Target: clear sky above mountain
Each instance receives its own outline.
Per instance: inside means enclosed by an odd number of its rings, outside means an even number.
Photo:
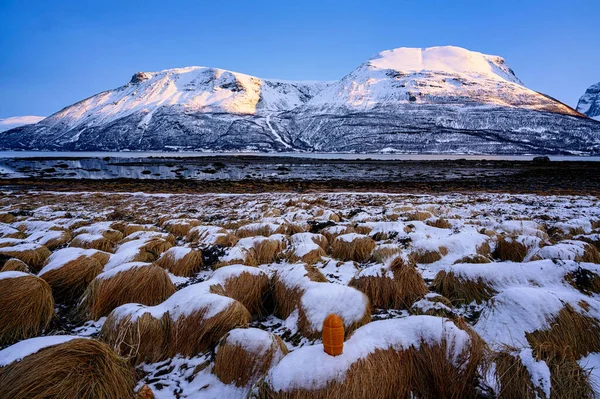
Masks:
[[[600,2],[593,0],[575,0],[568,2],[553,0],[480,0],[314,1],[291,2],[279,1],[113,1],[23,1],[3,0],[0,5],[0,118],[16,115],[49,115],[70,104],[101,91],[114,88],[127,82],[135,71],[153,71],[182,66],[201,65],[228,69],[261,77],[294,80],[337,80],[380,51],[400,47],[427,47],[439,45],[454,45],[485,53],[503,56],[526,86],[552,96],[574,107],[586,88],[600,80]]]

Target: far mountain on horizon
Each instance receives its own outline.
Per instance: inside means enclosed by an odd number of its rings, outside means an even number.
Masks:
[[[139,72],[125,85],[93,96],[67,107],[35,124],[19,127],[0,134],[0,150],[88,151],[248,151],[397,153],[548,154],[600,155],[600,123],[583,115],[598,101],[598,93],[592,91],[578,111],[548,96],[526,88],[503,58],[449,46],[426,48],[400,48],[381,52],[336,82],[295,82],[260,78],[215,68],[195,67],[171,69],[158,72]]]

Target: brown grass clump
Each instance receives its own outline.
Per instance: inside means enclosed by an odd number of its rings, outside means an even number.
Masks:
[[[443,247],[439,247],[437,251],[431,250],[418,249],[410,255],[416,263],[424,264],[428,264],[436,262],[442,259],[442,257],[448,254],[448,251],[446,247],[442,246]]]
[[[42,245],[26,244],[10,247],[0,248],[0,255],[15,258],[20,260],[27,264],[32,271],[38,273],[46,260],[51,254],[50,250],[46,247]]]
[[[430,212],[422,211],[413,211],[415,212],[411,212],[404,215],[405,216],[407,221],[424,221],[428,219],[433,217],[433,216]]]
[[[258,318],[265,316],[268,312],[265,307],[266,298],[270,289],[270,282],[266,273],[257,273],[243,272],[238,274],[234,274],[229,277],[221,284],[225,295],[238,301],[248,310],[253,317]],[[224,272],[227,268],[221,268],[219,272]]]
[[[273,293],[275,305],[274,314],[281,319],[286,319],[299,305],[301,297],[305,290],[305,288],[301,286],[287,286],[278,274],[279,270],[273,277]],[[328,282],[324,275],[317,269],[314,266],[302,265],[306,272],[305,277],[307,281],[320,282]]]
[[[341,226],[333,226],[321,229],[319,233],[325,236],[329,243],[333,242],[337,236],[356,232],[351,226]]]
[[[480,264],[491,263],[491,260],[487,257],[482,255],[476,254],[474,255],[469,255],[462,258],[454,262],[454,264],[468,263],[471,264]]]
[[[469,280],[456,275],[453,271],[448,272],[443,270],[437,274],[432,283],[432,289],[451,300],[454,303],[470,303],[473,301],[480,303],[491,298],[496,292],[490,287],[480,278],[476,281]]]
[[[536,388],[532,382],[530,373],[519,358],[513,354],[514,350],[507,350],[496,353],[492,358],[496,366],[496,379],[500,389],[497,393],[500,398],[511,399],[535,399],[539,397],[545,398],[545,394],[538,388]]]
[[[29,268],[26,263],[20,260],[15,258],[11,258],[6,261],[3,266],[0,270],[0,272],[11,271],[17,271],[21,272],[28,273],[30,272]]]
[[[527,247],[523,244],[512,238],[500,237],[497,242],[495,250],[493,252],[493,257],[505,261],[522,262],[527,254]]]
[[[52,238],[42,243],[50,250],[53,250],[59,247],[65,246],[65,245],[71,241],[73,237],[72,236],[71,232],[66,230],[63,230],[60,235],[60,236]]]
[[[548,364],[551,374],[551,399],[558,398],[564,398],[571,399],[587,397],[593,397],[593,390],[590,385],[589,374],[582,369],[576,361],[592,352],[600,352],[600,323],[592,317],[578,313],[568,304],[559,313],[549,324],[546,329],[537,330],[532,333],[526,333],[526,337],[532,348],[535,357],[539,360],[543,360]]]
[[[10,344],[20,340],[36,336],[49,326],[54,314],[54,301],[50,287],[45,281],[33,275],[21,274],[17,277],[5,278],[0,278],[0,345]],[[6,272],[15,274],[19,272]]]
[[[326,250],[328,247],[328,241],[326,237],[320,234],[302,233],[293,235],[290,239],[292,243],[292,248],[288,251],[287,256],[288,261],[293,263],[301,261],[309,264],[313,264],[321,260],[323,256],[326,256]],[[298,251],[308,247],[312,247],[314,248],[304,253]]]
[[[374,228],[367,226],[358,224],[354,226],[354,232],[358,234],[367,235],[369,235],[373,229]]]
[[[275,233],[268,224],[263,225],[253,224],[249,224],[241,227],[236,230],[235,235],[239,238],[245,238],[259,236],[263,236],[267,237]]]
[[[129,236],[129,235],[139,231],[158,231],[158,227],[139,224],[132,224],[124,222],[116,222],[110,225],[111,228],[119,231],[123,234],[123,238]]]
[[[343,235],[335,238],[331,246],[333,253],[333,257],[342,260],[347,261],[366,262],[370,257],[373,250],[376,246],[375,242],[371,237],[357,235],[353,237],[349,237],[348,235]]]
[[[392,272],[393,278],[386,276],[368,276],[356,277],[351,280],[349,285],[366,294],[374,307],[388,309],[407,309],[411,307],[414,302],[424,297],[428,292],[427,287],[422,277],[413,265],[408,264],[398,257],[391,262],[390,268]]]
[[[351,365],[342,382],[333,381],[328,383],[326,387],[318,390],[296,389],[288,391],[275,391],[266,383],[259,384],[257,393],[255,397],[266,398],[304,399],[314,398],[321,399],[341,399],[345,398],[362,399],[369,399],[374,397],[407,399],[412,398],[477,398],[477,371],[484,349],[480,344],[474,343],[459,356],[458,365],[447,358],[448,348],[453,345],[445,340],[432,345],[422,342],[419,349],[411,348],[401,351],[391,349],[378,349]]]
[[[263,239],[255,242],[246,255],[245,265],[256,266],[275,262],[285,249],[287,244],[277,239]]]
[[[102,272],[103,266],[95,257],[83,255],[74,260],[66,263],[60,267],[48,271],[39,276],[49,284],[56,299],[61,302],[70,302],[75,300],[81,296],[87,287],[96,276]]]
[[[385,263],[385,261],[390,259],[398,255],[401,251],[399,246],[382,245],[376,247],[371,254],[371,260],[377,263]]]
[[[178,259],[178,250],[182,249],[178,247],[173,247],[166,251],[155,263],[156,265],[165,269],[178,276],[191,277],[198,271],[199,271],[203,264],[201,251],[192,249],[182,257]]]
[[[210,318],[206,318],[206,309],[201,309],[196,311],[190,315],[182,316],[175,320],[172,339],[171,343],[172,353],[179,354],[186,356],[193,356],[206,350],[217,343],[226,333],[235,328],[248,326],[251,316],[247,309],[239,301],[233,301],[231,305],[223,311]]]
[[[186,237],[186,241],[197,243],[203,245],[217,245],[225,247],[232,247],[237,243],[238,239],[237,237],[229,233],[226,229],[215,226],[198,226],[191,229]]]
[[[230,332],[221,340],[217,349],[213,373],[225,384],[234,384],[240,388],[254,384],[267,373],[270,368],[289,352],[285,344],[277,335],[259,329],[248,329],[251,335],[245,334],[244,330],[238,329]],[[254,339],[262,342],[247,342]]]
[[[600,252],[592,245],[588,243],[584,243],[586,244],[583,244],[584,250],[584,254],[581,256],[576,258],[576,261],[581,262],[587,262],[591,263],[600,264]]]
[[[165,239],[159,238],[152,238],[139,248],[140,252],[146,252],[152,255],[153,260],[159,259],[160,255],[172,247],[172,243]]]
[[[105,344],[92,339],[74,339],[64,343],[45,348],[5,367],[0,369],[0,398],[50,398],[73,399],[95,399],[134,398],[134,389],[136,381],[134,370],[126,361],[118,356]]]
[[[122,317],[115,312],[111,312],[103,325],[99,335],[100,339],[109,344],[114,351],[118,354],[132,360],[135,365],[144,362],[153,363],[163,360],[168,357],[170,340],[172,335],[173,323],[167,312],[160,318],[155,318],[150,313],[146,312],[138,317],[133,317],[129,315]]]
[[[0,223],[10,224],[16,221],[16,217],[13,215],[9,213],[0,213]]]
[[[190,219],[173,219],[175,220],[170,220],[163,223],[162,225],[165,230],[177,237],[181,237],[185,236],[189,233],[190,229],[201,224],[200,220]]]
[[[438,218],[434,219],[429,219],[424,222],[429,226],[444,229],[448,229],[452,228],[452,227],[451,223],[447,220],[443,218]]]
[[[116,242],[110,240],[101,235],[80,234],[80,235],[74,237],[68,246],[81,248],[86,249],[94,249],[99,250],[105,252],[113,252],[117,246]]]
[[[176,291],[176,287],[171,281],[166,271],[158,266],[151,265],[142,267],[134,267],[117,273],[111,277],[103,278],[101,274],[91,282],[85,291],[84,299],[79,306],[79,311],[88,319],[97,320],[101,317],[107,315],[115,308],[126,303],[138,303],[150,306],[160,304]]]

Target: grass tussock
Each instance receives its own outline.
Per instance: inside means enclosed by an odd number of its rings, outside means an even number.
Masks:
[[[398,255],[401,251],[400,246],[396,246],[382,245],[384,246],[379,246],[374,249],[371,254],[371,261],[378,263],[386,263],[386,261]]]
[[[278,277],[277,273],[274,274],[272,282],[274,302],[274,314],[281,319],[286,319],[295,309],[299,307],[300,302],[304,289],[300,287],[289,287]],[[306,274],[305,275],[308,280],[315,282],[328,282],[325,276],[317,269],[313,266],[305,265]]]
[[[547,328],[538,330],[526,334],[527,339],[533,350],[534,356],[539,360],[543,360],[549,365],[551,376],[551,399],[558,398],[564,398],[569,399],[594,397],[593,390],[590,384],[589,374],[580,367],[577,360],[591,353],[600,351],[600,325],[597,320],[589,316],[579,313],[571,306],[567,304],[554,319],[549,321]]]
[[[433,281],[431,286],[434,291],[449,299],[454,303],[470,303],[474,301],[478,303],[489,300],[496,292],[480,278],[476,281],[466,279],[456,275],[454,272],[442,270],[436,276]]]
[[[155,265],[141,267],[136,267],[119,273],[109,278],[96,278],[90,283],[85,292],[83,301],[79,305],[79,311],[87,319],[97,320],[101,317],[107,315],[118,306],[128,303],[137,303],[149,306],[157,305],[165,300],[177,290],[165,270]]]
[[[0,223],[10,224],[16,221],[16,217],[13,215],[9,213],[0,213]]]
[[[105,237],[101,236],[93,237],[86,234],[82,234],[74,237],[68,246],[89,249],[94,249],[105,252],[114,252],[117,246],[116,242],[110,240]]]
[[[584,251],[583,255],[576,258],[576,261],[581,262],[587,262],[591,263],[600,264],[600,252],[592,245],[588,243],[584,243]]]
[[[492,254],[494,258],[504,261],[522,262],[527,254],[527,247],[513,238],[504,237],[500,237],[496,243],[496,247]]]
[[[202,223],[198,220],[190,219],[176,219],[172,220],[169,220],[163,223],[162,225],[165,230],[172,234],[176,237],[183,237],[187,235],[192,228],[200,225]]]
[[[67,230],[62,230],[60,236],[52,238],[44,243],[45,246],[51,251],[56,249],[60,247],[66,246],[72,239],[72,234],[71,232]]]
[[[266,375],[269,369],[285,355],[289,352],[284,342],[276,334],[269,334],[271,340],[270,345],[261,346],[253,345],[241,345],[236,342],[230,342],[227,335],[222,339],[217,348],[213,372],[224,384],[234,384],[239,387],[244,387],[249,386],[255,383],[261,378]]]
[[[387,398],[476,398],[477,372],[485,349],[479,344],[473,344],[460,354],[456,363],[447,358],[448,351],[452,344],[445,341],[432,345],[422,342],[419,349],[412,348],[401,351],[391,349],[379,349],[352,364],[342,382],[333,381],[328,383],[325,388],[316,390],[298,389],[287,391],[275,391],[266,383],[259,384],[255,397],[266,398],[307,399],[313,398],[322,399],[340,399],[344,398],[363,399],[371,399],[376,391],[376,397]]]
[[[454,264],[468,263],[471,264],[482,264],[491,263],[491,260],[487,257],[479,254],[475,254],[473,255],[468,255],[454,262]]]
[[[415,212],[410,212],[405,214],[404,217],[405,217],[407,221],[422,221],[422,222],[433,217],[433,216],[430,212],[424,211],[413,211]]]
[[[15,258],[11,258],[6,261],[0,270],[0,272],[11,271],[18,271],[26,273],[30,272],[28,265],[24,262],[20,260]]]
[[[427,286],[421,275],[414,266],[405,262],[399,256],[392,261],[390,268],[392,272],[393,278],[386,276],[366,276],[356,277],[351,280],[349,285],[364,293],[369,299],[373,307],[387,309],[408,309],[412,306],[414,302],[424,297],[428,292]]]
[[[61,344],[45,348],[3,368],[0,368],[0,398],[50,398],[73,399],[133,399],[136,380],[134,369],[122,358],[117,355],[104,343],[91,339],[75,339]]]
[[[111,312],[103,325],[99,335],[100,339],[107,343],[113,350],[121,356],[130,359],[135,365],[143,362],[152,363],[163,360],[169,355],[169,346],[173,328],[173,323],[167,312],[160,318],[155,318],[149,313],[145,313],[134,319],[129,315],[124,317],[120,317],[113,312]]]
[[[78,299],[82,295],[89,284],[93,281],[96,276],[102,272],[103,266],[97,259],[91,256],[81,256],[67,263],[59,268],[53,269],[39,276],[49,284],[52,289],[53,294],[57,301],[69,303]]]
[[[499,390],[497,393],[500,398],[509,399],[530,399],[545,398],[545,394],[538,388],[536,388],[532,382],[530,373],[523,364],[519,357],[515,356],[511,350],[506,350],[494,354],[492,359],[496,366],[496,379]]]
[[[225,295],[236,300],[246,307],[253,317],[258,318],[265,316],[269,313],[266,308],[267,296],[270,290],[270,282],[266,273],[254,274],[246,272],[241,273],[230,277],[226,279],[222,287]]]
[[[286,247],[285,243],[276,239],[265,239],[255,242],[254,245],[248,250],[244,264],[251,266],[256,266],[275,262],[282,254]]]
[[[192,276],[201,269],[203,264],[201,251],[191,249],[186,255],[181,258],[177,258],[177,252],[167,250],[154,264],[169,271],[177,276],[190,277]]]
[[[54,301],[50,286],[43,280],[33,275],[25,275],[20,277],[0,279],[0,345],[12,344],[17,341],[37,336],[49,326],[54,314]]]
[[[195,228],[190,230],[186,237],[186,241],[203,245],[217,245],[225,247],[232,247],[237,243],[238,239],[237,237],[229,233],[227,229],[221,228],[215,231],[211,231],[210,229],[205,229]]]
[[[452,228],[452,224],[447,220],[443,218],[437,218],[433,219],[429,219],[424,222],[429,226],[444,229],[448,229]]]
[[[51,254],[50,250],[46,247],[42,245],[29,249],[20,249],[17,247],[11,247],[3,248],[0,254],[6,257],[11,258],[15,258],[20,260],[28,265],[31,271],[36,273],[40,271],[44,264],[46,260]]]
[[[334,258],[346,261],[366,262],[371,257],[371,252],[375,249],[376,245],[375,241],[371,238],[367,236],[356,236],[350,241],[344,239],[345,236],[337,236],[334,240],[331,246],[333,255]]]
[[[239,238],[239,239],[251,237],[262,236],[267,237],[275,233],[269,225],[265,225],[259,226],[252,225],[249,227],[243,226],[239,228],[235,231],[235,236]]]
[[[435,250],[430,250],[418,249],[411,254],[411,258],[417,263],[424,264],[428,264],[436,262],[442,259],[442,257],[448,254],[448,251],[446,247],[442,246]]]

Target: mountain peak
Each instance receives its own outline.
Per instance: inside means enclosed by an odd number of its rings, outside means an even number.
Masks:
[[[584,94],[580,99],[577,106],[577,111],[582,113],[593,119],[600,120],[600,82],[589,87]]]
[[[502,57],[485,54],[453,46],[438,46],[427,48],[410,48],[404,47],[383,51],[369,61],[368,65],[374,69],[386,69],[406,73],[435,72],[453,75],[468,75],[506,81],[523,85]]]

